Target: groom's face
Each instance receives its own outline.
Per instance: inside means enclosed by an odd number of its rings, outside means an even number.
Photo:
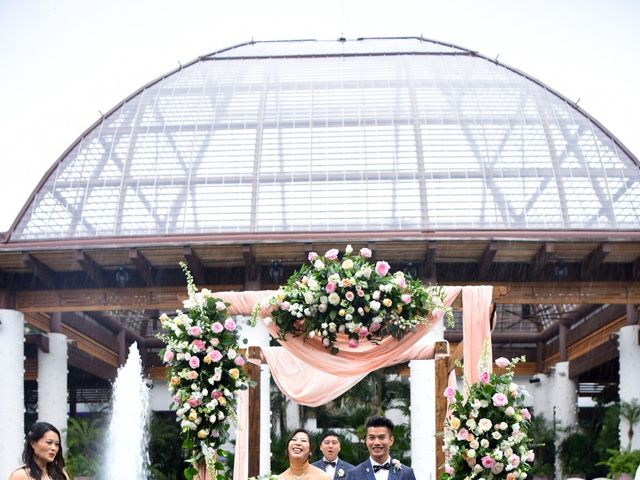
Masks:
[[[390,430],[386,427],[370,427],[367,429],[366,440],[366,445],[372,459],[378,463],[383,463],[388,459],[390,447],[393,446],[394,438]]]

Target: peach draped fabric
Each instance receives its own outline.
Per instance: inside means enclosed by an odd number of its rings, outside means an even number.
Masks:
[[[425,336],[434,326],[433,318],[431,323],[419,325],[415,330],[399,341],[389,336],[376,345],[364,341],[355,349],[347,347],[347,335],[340,335],[335,345],[340,349],[338,354],[332,356],[317,338],[304,341],[301,337],[294,337],[280,342],[284,349],[263,347],[264,354],[274,379],[283,393],[299,403],[311,406],[321,405],[339,396],[358,382],[371,371],[413,359],[433,358],[433,345],[425,344]],[[489,317],[492,294],[492,286],[473,286],[469,287],[445,287],[445,305],[450,306],[462,290],[463,296],[463,325],[465,372],[469,379],[478,379],[477,366],[485,339],[490,339]],[[244,292],[215,292],[216,296],[231,304],[228,313],[238,315],[249,315],[257,303],[267,300],[275,291],[248,291]],[[245,433],[240,430],[236,450],[236,464],[234,468],[234,479],[238,480],[246,478],[247,448]],[[247,396],[240,396],[238,404],[240,421],[248,411]],[[272,323],[266,326],[274,337],[278,338],[277,327]],[[268,308],[262,308],[260,314],[263,320],[270,314]]]

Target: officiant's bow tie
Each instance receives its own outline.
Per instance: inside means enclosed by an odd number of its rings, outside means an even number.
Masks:
[[[336,467],[336,461],[328,461],[324,460],[325,466],[325,467],[329,466]]]
[[[390,466],[389,462],[388,462],[381,465],[373,465],[373,469],[374,473],[376,473],[380,470],[389,470]]]

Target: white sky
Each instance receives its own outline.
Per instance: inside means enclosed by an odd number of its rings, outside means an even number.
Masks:
[[[92,123],[135,90],[164,73],[203,54],[250,40],[353,38],[371,36],[418,36],[453,43],[476,51],[514,67],[538,79],[580,105],[620,139],[636,156],[640,155],[640,1],[634,0],[421,0],[417,1],[393,0],[207,0],[0,0],[0,232],[8,230],[33,189],[66,148]]]

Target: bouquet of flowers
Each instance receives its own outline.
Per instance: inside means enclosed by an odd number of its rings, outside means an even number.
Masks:
[[[228,304],[214,297],[208,289],[197,292],[192,277],[185,264],[181,264],[187,278],[188,299],[184,301],[185,312],[178,310],[174,318],[164,314],[160,318],[163,331],[157,336],[165,342],[166,348],[159,353],[168,367],[168,381],[183,439],[183,448],[191,451],[190,466],[185,472],[186,478],[192,478],[198,471],[198,466],[204,462],[211,476],[220,480],[226,477],[221,474],[216,476],[216,471],[222,471],[224,467],[217,457],[227,455],[219,448],[228,440],[228,430],[235,419],[236,405],[235,392],[248,388],[250,382],[243,368],[245,360],[238,352],[239,335],[235,321],[227,313]]]
[[[337,249],[328,250],[323,257],[314,252],[309,253],[307,264],[290,277],[287,284],[268,300],[268,305],[272,307],[271,317],[265,319],[267,324],[274,320],[282,340],[287,334],[301,335],[305,338],[321,338],[323,345],[334,354],[338,352],[335,342],[338,333],[348,334],[349,347],[356,348],[361,340],[378,341],[390,335],[398,339],[421,323],[428,322],[430,317],[440,320],[445,316],[452,323],[452,308],[444,306],[444,293],[441,287],[432,286],[426,287],[418,280],[411,278],[400,271],[391,274],[389,263],[380,260],[374,265],[366,260],[372,256],[372,251],[364,247],[356,255],[348,244],[341,259]],[[254,321],[260,309],[257,305],[253,317]]]
[[[501,357],[496,360],[496,365],[503,370],[502,374],[489,373],[486,369],[481,372],[479,382],[471,385],[465,384],[466,397],[451,387],[447,387],[444,394],[451,402],[449,406],[449,414],[444,427],[444,442],[445,462],[442,480],[469,480],[474,478],[491,479],[522,480],[526,477],[535,456],[532,448],[532,439],[526,434],[531,426],[531,416],[523,401],[524,394],[513,381],[513,369],[517,363],[524,361],[524,357],[518,357],[511,360]]]

